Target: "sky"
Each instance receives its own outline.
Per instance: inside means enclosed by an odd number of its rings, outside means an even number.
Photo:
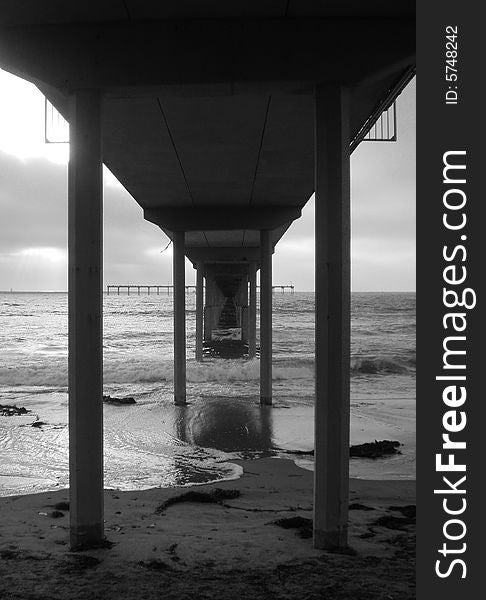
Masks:
[[[0,290],[33,291],[63,291],[67,289],[67,144],[44,144],[44,97],[32,84],[0,70]],[[415,291],[415,83],[414,79],[398,99],[398,141],[394,143],[363,142],[351,156],[352,258],[352,291]],[[163,252],[169,240],[158,227],[144,220],[141,208],[105,167],[104,181],[104,284],[170,284],[172,280],[172,259],[171,246]],[[294,284],[297,291],[312,291],[314,287],[314,200],[312,196],[301,214],[278,244],[274,256],[274,284]],[[193,284],[195,271],[186,260],[187,284]]]

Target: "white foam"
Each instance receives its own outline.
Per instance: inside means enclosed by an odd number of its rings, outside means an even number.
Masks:
[[[173,365],[172,360],[166,360],[153,356],[127,355],[123,357],[110,357],[104,361],[104,383],[109,384],[138,383],[154,383],[173,380]],[[0,386],[45,386],[66,387],[68,383],[67,362],[65,358],[40,356],[36,363],[28,365],[19,365],[15,368],[0,368]],[[224,361],[216,359],[202,363],[188,361],[187,368],[187,379],[188,383],[251,381],[259,381],[259,360],[243,361]],[[297,363],[295,366],[288,365],[274,366],[273,373],[273,380],[279,380],[307,379],[313,377],[313,370],[310,366]]]

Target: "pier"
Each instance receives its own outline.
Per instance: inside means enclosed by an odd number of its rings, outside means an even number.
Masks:
[[[124,291],[129,295],[131,290],[136,290],[138,296],[145,291],[147,295],[150,295],[152,290],[156,295],[160,295],[160,290],[167,295],[169,295],[174,292],[174,285],[148,285],[144,284],[140,285],[129,284],[115,285],[106,285],[106,294],[109,295],[114,292],[118,295]],[[272,292],[280,291],[282,293],[290,292],[291,294],[295,293],[295,285],[272,285]],[[186,293],[191,292],[195,293],[197,289],[197,285],[186,285],[185,287]],[[256,290],[260,288],[260,286],[256,286]]]
[[[70,538],[72,547],[100,546],[104,538],[103,477],[103,162],[138,203],[145,217],[173,241],[174,346],[174,403],[186,405],[186,307],[185,258],[190,260],[196,272],[196,359],[202,361],[202,341],[214,340],[224,328],[255,355],[257,301],[260,309],[260,403],[269,406],[272,402],[272,264],[275,247],[315,193],[315,446],[313,540],[316,548],[346,548],[349,498],[350,338],[350,156],[413,76],[415,60],[415,3],[408,0],[323,2],[248,0],[244,2],[124,2],[112,1],[51,3],[48,10],[40,2],[4,0],[0,17],[0,67],[33,82],[70,125],[70,156],[68,177]],[[258,299],[256,292],[256,271],[262,283]],[[137,292],[154,290],[154,286],[136,286]]]

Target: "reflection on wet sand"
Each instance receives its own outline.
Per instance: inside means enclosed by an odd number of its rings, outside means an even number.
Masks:
[[[236,452],[244,456],[256,453],[267,455],[274,455],[273,416],[272,407],[262,406],[256,402],[245,402],[235,398],[219,397],[204,397],[199,402],[176,408],[175,434],[181,441],[198,447],[212,448],[226,452]]]

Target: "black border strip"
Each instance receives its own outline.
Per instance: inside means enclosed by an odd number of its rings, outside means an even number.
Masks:
[[[481,596],[483,563],[482,537],[486,527],[481,511],[483,503],[482,486],[486,473],[480,440],[486,438],[485,395],[481,376],[485,370],[485,333],[483,309],[486,252],[483,241],[486,237],[483,205],[486,201],[482,185],[484,168],[481,147],[485,132],[484,106],[480,91],[484,68],[484,28],[479,4],[469,0],[457,1],[444,0],[439,3],[417,2],[417,353],[417,479],[418,487],[417,592],[419,600],[434,598],[467,600]],[[466,442],[466,449],[444,450],[442,434],[447,433],[443,420],[444,414],[451,409],[444,403],[443,392],[447,384],[466,387],[467,398],[461,407],[454,407],[459,420],[463,411],[468,421],[464,429],[450,435],[451,439]],[[457,72],[457,81],[446,81],[447,52],[446,30],[448,26],[457,27]],[[477,299],[475,308],[444,308],[444,288],[456,290],[460,295],[467,288],[473,289]],[[444,153],[464,151],[464,155],[449,155],[450,161],[467,166],[462,172],[467,183],[443,183]],[[444,369],[444,339],[448,336],[462,336],[467,339],[450,342],[467,354],[452,357],[456,365],[464,364],[466,369]],[[443,454],[442,462],[447,462],[452,452],[455,463],[466,465],[466,472],[437,472],[435,456]],[[468,325],[463,332],[455,332],[450,318],[446,329],[442,318],[448,312],[464,313]],[[458,275],[467,272],[467,279],[461,285],[444,282],[444,267],[456,265]],[[444,194],[450,189],[463,190],[445,197],[458,201],[465,193],[466,203],[463,209],[451,212],[444,206]],[[466,474],[466,480],[456,489],[465,489],[465,493],[435,494],[434,490],[448,490],[444,475],[455,485],[460,478]],[[462,229],[448,230],[443,221],[444,212],[451,213],[447,218],[459,224],[463,211],[468,221]],[[465,382],[447,382],[435,378],[445,374],[466,376]],[[446,92],[455,91],[457,84],[458,104],[446,104]],[[468,255],[459,249],[452,260],[444,259],[443,252],[446,245],[448,256],[462,244]],[[454,516],[446,514],[445,507],[457,510],[463,507],[463,498],[467,504],[464,511]],[[459,170],[450,170],[451,179],[460,180]],[[462,537],[463,528],[460,523],[447,523],[454,518],[463,522],[467,530]],[[449,575],[439,578],[436,569]],[[472,303],[472,292],[466,301]],[[448,540],[447,535],[459,539]]]

